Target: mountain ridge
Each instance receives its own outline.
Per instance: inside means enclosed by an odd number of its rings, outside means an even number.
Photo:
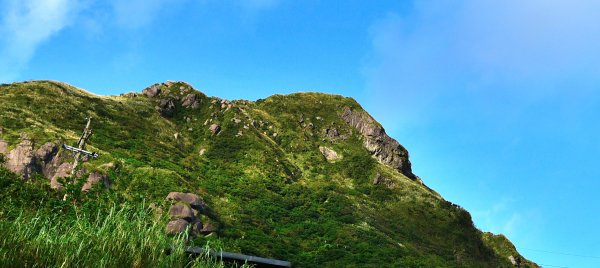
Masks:
[[[290,259],[300,266],[376,265],[407,266],[480,266],[511,267],[510,257],[522,257],[509,242],[481,232],[474,227],[468,212],[444,199],[424,184],[412,171],[407,149],[385,133],[385,129],[353,99],[337,95],[307,92],[272,96],[254,101],[240,100],[231,101],[207,96],[186,83],[169,81],[153,85],[138,93],[125,93],[118,96],[99,96],[61,82],[51,81],[33,81],[0,85],[1,128],[0,140],[8,141],[5,152],[14,150],[19,137],[25,132],[29,139],[60,144],[77,138],[84,117],[92,116],[94,133],[89,148],[100,153],[99,159],[86,161],[78,171],[85,170],[82,176],[96,172],[110,178],[112,190],[131,200],[146,199],[157,203],[170,191],[189,191],[203,195],[216,215],[212,220],[220,226],[219,239],[232,249],[246,253]],[[527,260],[526,265],[538,267]]]

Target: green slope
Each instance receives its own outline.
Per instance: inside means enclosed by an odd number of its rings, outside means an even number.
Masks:
[[[7,141],[12,149],[19,141],[20,133],[27,133],[39,146],[46,142],[75,144],[87,116],[92,116],[93,135],[88,148],[101,156],[80,166],[88,171],[97,170],[110,176],[112,187],[108,194],[118,195],[120,200],[161,204],[170,191],[194,192],[204,197],[210,208],[211,221],[220,226],[219,236],[198,239],[199,243],[217,240],[224,245],[225,250],[292,261],[298,267],[513,267],[508,258],[518,254],[508,239],[494,239],[475,228],[467,211],[445,200],[411,174],[407,156],[398,155],[404,167],[400,168],[379,161],[365,146],[365,137],[360,130],[341,117],[347,108],[366,118],[368,114],[352,98],[316,93],[303,93],[274,96],[254,102],[241,100],[229,102],[205,96],[184,83],[172,82],[157,85],[162,91],[156,98],[134,93],[108,97],[94,95],[63,83],[48,81],[33,81],[0,86],[0,126],[4,129],[0,139]],[[198,108],[191,108],[182,106],[183,100],[190,92],[198,95]],[[339,160],[328,161],[320,151],[319,147],[328,147],[342,156]],[[172,99],[174,106],[170,112],[159,112],[160,101]],[[216,136],[208,129],[211,124],[220,124],[221,130]],[[383,183],[373,184],[378,173],[383,177]],[[526,266],[535,267],[533,263],[527,262]]]

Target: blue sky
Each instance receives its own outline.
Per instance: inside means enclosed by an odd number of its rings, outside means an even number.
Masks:
[[[525,256],[541,264],[569,267],[600,267],[600,209],[598,203],[600,169],[596,168],[600,141],[600,1],[506,0],[421,1],[215,0],[0,0],[0,82],[40,79],[60,80],[99,94],[107,95],[139,90],[153,83],[168,80],[184,80],[210,95],[233,99],[258,99],[277,93],[316,91],[340,94],[356,98],[399,141],[410,151],[415,173],[447,199],[469,209],[478,228],[508,236]]]

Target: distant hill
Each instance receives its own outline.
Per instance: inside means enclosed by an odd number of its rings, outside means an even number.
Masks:
[[[255,101],[237,100],[230,101],[207,96],[183,82],[167,82],[150,86],[141,93],[129,93],[118,96],[98,96],[61,82],[33,81],[0,85],[0,152],[7,168],[27,181],[40,180],[50,186],[47,191],[65,191],[66,183],[60,176],[70,176],[71,154],[60,147],[63,143],[75,146],[87,118],[91,116],[93,133],[86,150],[99,153],[98,159],[86,159],[77,167],[76,176],[96,185],[98,195],[108,192],[130,202],[161,205],[169,192],[188,192],[202,196],[210,210],[204,220],[219,228],[214,235],[196,238],[197,242],[218,241],[228,251],[292,261],[298,267],[514,267],[510,260],[523,259],[505,236],[484,233],[473,226],[470,214],[462,208],[445,200],[413,174],[407,150],[385,133],[384,128],[352,98],[318,93],[300,93],[273,96]],[[525,259],[522,267],[539,267]],[[3,202],[11,196],[1,196]],[[0,221],[5,220],[0,211]]]

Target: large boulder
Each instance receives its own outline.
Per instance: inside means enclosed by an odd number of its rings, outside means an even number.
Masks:
[[[159,95],[161,91],[160,86],[160,84],[155,84],[147,88],[142,91],[142,94],[146,95],[148,97],[155,97]]]
[[[191,222],[195,219],[195,216],[193,211],[189,206],[189,205],[182,203],[178,203],[173,205],[172,205],[169,210],[169,215],[170,219],[184,219]]]
[[[111,187],[110,186],[110,182],[108,176],[102,174],[98,172],[92,172],[88,177],[87,181],[86,182],[82,187],[81,191],[85,191],[86,192],[90,190],[93,186],[95,184],[101,182],[107,188]]]
[[[188,94],[183,100],[182,105],[183,107],[188,108],[195,109],[199,107],[200,105],[200,99],[198,94]]]
[[[176,107],[174,101],[171,99],[161,99],[158,104],[157,109],[162,116],[167,117],[171,117],[174,115]]]
[[[166,199],[172,201],[185,203],[193,208],[201,211],[205,209],[206,208],[206,204],[202,198],[195,194],[191,193],[174,192],[170,192],[167,196]]]
[[[212,124],[209,128],[210,132],[211,130],[212,135],[216,135],[221,131],[221,127],[220,126],[216,124]]]
[[[4,141],[5,140],[0,140],[0,154],[6,155],[8,150],[8,142]]]
[[[58,167],[55,172],[50,179],[50,185],[52,189],[59,189],[59,190],[64,188],[62,184],[58,181],[61,177],[62,178],[71,176],[72,168],[72,164],[70,163],[63,163],[58,166]]]
[[[320,146],[319,149],[320,151],[323,155],[328,161],[335,161],[342,158],[337,152],[330,148],[322,146]]]
[[[169,235],[176,235],[185,232],[189,224],[189,222],[183,219],[178,219],[169,222],[166,227],[166,233]]]
[[[56,155],[58,151],[58,146],[53,143],[49,142],[43,145],[36,151],[35,156],[45,164],[50,162]]]
[[[36,158],[34,154],[34,143],[29,139],[25,138],[18,144],[16,148],[11,151],[7,156],[6,167],[13,172],[22,175],[23,180],[28,180],[32,175],[32,174],[40,169],[37,163]]]
[[[373,180],[373,184],[376,185],[383,185],[390,189],[392,189],[396,188],[396,184],[393,180],[383,176],[379,173],[377,173]]]
[[[382,126],[375,121],[372,117],[365,112],[361,111],[356,111],[351,108],[347,107],[342,111],[340,116],[345,122],[360,132],[363,138],[363,146],[381,163],[389,166],[397,170],[409,178],[416,179],[416,177],[412,172],[411,165],[409,158],[408,151],[394,139],[388,136]]]

